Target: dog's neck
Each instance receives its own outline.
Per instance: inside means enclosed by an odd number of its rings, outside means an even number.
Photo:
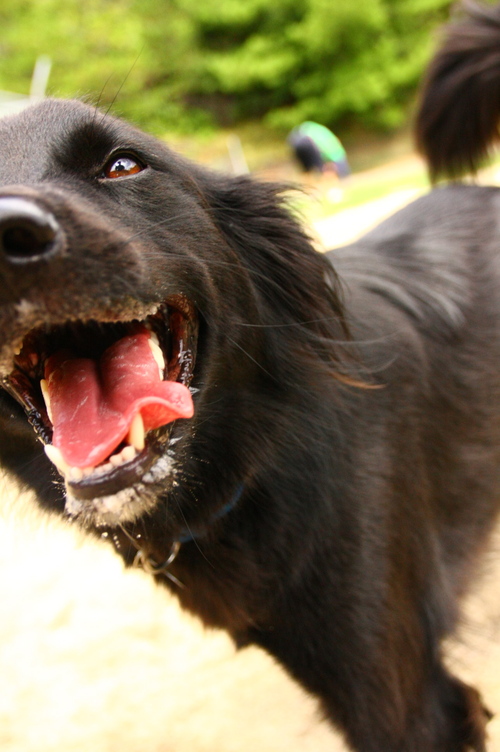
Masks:
[[[221,519],[231,512],[236,506],[242,496],[244,489],[244,484],[242,483],[238,485],[238,486],[230,501],[212,517],[212,522],[215,522]],[[188,528],[185,530],[178,539],[179,544],[185,543],[204,537],[207,531],[206,527],[202,532],[198,533]]]
[[[140,567],[153,576],[165,576],[182,589],[183,585],[168,569],[177,556],[182,545],[203,538],[208,532],[207,528],[199,532],[187,527],[173,543],[168,556],[164,562],[159,565],[152,556],[143,549],[137,546],[137,541],[130,536],[123,527],[122,530],[133,545],[137,548],[137,552],[132,565]],[[219,510],[213,517],[211,522],[214,523],[229,514],[237,505],[244,491],[244,484],[240,483],[230,501]]]

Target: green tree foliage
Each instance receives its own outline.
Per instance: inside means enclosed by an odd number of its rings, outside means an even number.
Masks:
[[[400,124],[409,95],[413,93],[432,49],[434,28],[447,16],[450,0],[364,0],[360,3],[349,0],[283,0],[271,3],[266,0],[223,0],[216,15],[196,0],[179,0],[196,24],[200,56],[198,77],[191,82],[190,93],[193,98],[212,107],[219,118],[235,119],[258,115],[263,116],[272,124],[288,128],[307,118],[330,124],[351,117],[366,124],[390,126]]]
[[[392,127],[400,123],[434,44],[434,28],[447,17],[451,0],[230,0],[36,0],[3,0],[0,9],[0,87],[26,93],[36,56],[47,53],[53,60],[50,91],[57,96],[85,96],[106,106],[116,97],[116,111],[153,130],[196,128],[208,123],[231,125],[241,120],[259,118],[280,129],[288,129],[303,119],[314,119],[334,127],[339,123],[359,122],[367,126]]]

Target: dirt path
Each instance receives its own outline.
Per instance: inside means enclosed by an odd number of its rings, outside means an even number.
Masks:
[[[330,217],[314,222],[313,228],[321,247],[327,249],[337,247],[355,241],[383,220],[427,191],[423,189],[405,189],[397,190],[380,198],[355,207],[334,213]],[[373,184],[378,181],[383,184],[392,179],[399,179],[403,184],[406,177],[414,175],[423,166],[421,161],[415,154],[366,172],[357,174],[352,176],[352,182],[359,184]],[[491,185],[500,185],[500,166],[494,166],[482,171],[475,181],[480,184]]]
[[[337,247],[355,241],[383,220],[419,196],[423,192],[416,189],[408,189],[396,191],[358,207],[346,209],[325,219],[315,222],[313,227],[321,245],[326,249]]]

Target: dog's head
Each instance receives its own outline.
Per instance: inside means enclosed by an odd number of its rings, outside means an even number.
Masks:
[[[311,365],[305,363],[304,352],[330,365],[333,357],[326,340],[341,331],[341,312],[331,271],[281,204],[276,187],[207,173],[169,151],[162,143],[79,102],[48,100],[0,123],[0,385],[0,424],[3,461],[39,489],[50,471],[53,479],[48,498],[64,497],[67,512],[93,526],[114,525],[157,513],[174,538],[184,526],[203,524],[264,464],[272,461],[274,427],[286,416],[288,395]]]

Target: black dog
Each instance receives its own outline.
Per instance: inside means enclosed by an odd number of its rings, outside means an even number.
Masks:
[[[210,173],[178,157],[154,139],[79,102],[46,101],[0,123],[0,375],[4,389],[0,399],[1,461],[23,483],[35,488],[43,505],[63,510],[112,541],[129,564],[135,560],[177,592],[183,604],[209,624],[225,627],[239,645],[257,643],[273,654],[321,703],[355,750],[362,752],[459,752],[484,749],[487,716],[477,693],[450,675],[441,661],[440,642],[456,623],[458,601],[474,574],[474,563],[496,521],[500,505],[500,323],[499,190],[459,186],[438,190],[399,213],[357,244],[326,256],[316,253],[275,186]],[[425,92],[430,98],[440,78],[436,75]]]
[[[449,27],[443,44],[429,67],[423,89],[422,98],[416,124],[417,142],[428,161],[432,177],[448,176],[455,178],[466,172],[474,172],[493,144],[499,140],[500,90],[500,5],[480,5],[469,0],[464,3],[469,15],[464,20],[459,16]]]

